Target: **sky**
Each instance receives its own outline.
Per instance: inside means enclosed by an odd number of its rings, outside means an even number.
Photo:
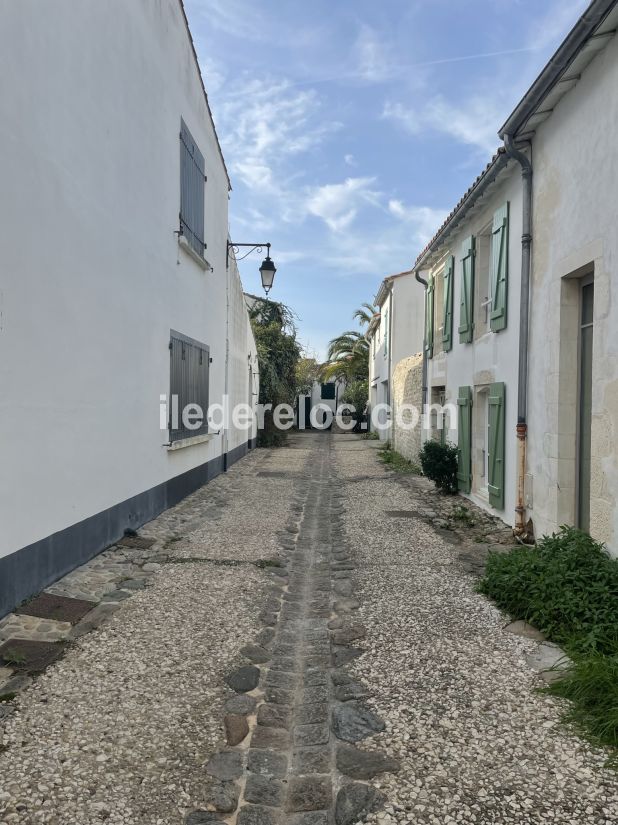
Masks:
[[[324,359],[329,339],[356,325],[352,312],[365,301],[372,302],[382,278],[407,269],[499,145],[497,131],[587,5],[585,0],[292,0],[184,0],[219,138],[231,178],[230,231],[233,242],[270,242],[277,271],[271,297],[290,306],[298,316],[299,339],[308,355]],[[253,254],[240,264],[245,291],[260,294],[259,255]]]

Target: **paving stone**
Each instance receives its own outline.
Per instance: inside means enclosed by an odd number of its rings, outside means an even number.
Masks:
[[[225,751],[214,754],[211,758],[206,767],[206,772],[210,775],[222,781],[228,781],[240,777],[243,771],[243,756],[241,752],[237,751]]]
[[[259,706],[257,716],[257,724],[267,727],[284,728],[289,729],[291,721],[292,708],[287,706],[266,703]]]
[[[371,786],[360,783],[351,783],[342,787],[337,794],[334,817],[336,825],[353,825],[361,820],[368,814],[380,809],[385,801],[384,795]]]
[[[275,635],[274,629],[270,628],[264,628],[256,635],[256,643],[264,647],[271,645]]]
[[[328,747],[310,748],[301,748],[294,751],[292,759],[293,765],[293,772],[297,774],[325,774],[330,773],[331,765],[331,753]]]
[[[240,744],[249,732],[249,726],[245,716],[237,714],[227,714],[224,718],[224,726],[226,734],[227,744],[233,746]]]
[[[305,687],[302,692],[302,701],[304,704],[308,704],[328,701],[329,695],[328,688],[323,685]]]
[[[352,598],[343,598],[335,601],[333,608],[335,612],[340,613],[347,613],[356,610],[360,608],[360,602]]]
[[[349,742],[356,742],[383,730],[385,726],[383,721],[371,711],[353,703],[346,703],[335,706],[332,713],[332,730],[339,739]]]
[[[340,701],[343,702],[365,698],[370,695],[368,690],[362,683],[351,681],[345,684],[337,686],[335,689],[335,698]]]
[[[262,623],[268,627],[272,627],[274,628],[277,624],[278,619],[277,614],[273,613],[260,613],[259,619]]]
[[[547,637],[541,632],[527,622],[522,620],[518,620],[507,624],[504,628],[504,630],[515,635],[541,642],[547,641]]]
[[[353,679],[345,670],[341,669],[337,669],[330,672],[331,680],[335,686],[344,685],[350,683]]]
[[[221,818],[211,811],[197,810],[188,814],[185,820],[185,825],[210,825],[213,823],[217,823],[217,825],[221,825]]]
[[[253,713],[257,704],[257,700],[254,696],[242,695],[233,696],[225,702],[225,708],[230,714],[249,715]]]
[[[343,580],[338,580],[333,583],[333,591],[336,595],[344,597],[350,597],[353,590],[352,582],[348,579],[341,579]]]
[[[238,814],[237,821],[238,825],[276,825],[278,818],[277,812],[270,809],[255,805],[243,805]]]
[[[324,687],[328,685],[328,677],[322,668],[308,668],[303,676],[303,683],[304,687],[313,687],[322,686]]]
[[[292,691],[273,686],[268,686],[265,688],[264,695],[265,701],[270,703],[286,705],[292,705],[294,701],[294,692]]]
[[[340,645],[346,645],[353,641],[364,638],[366,634],[365,628],[359,624],[353,624],[347,626],[340,630],[336,630],[331,634],[333,644]]]
[[[260,664],[268,662],[272,655],[263,647],[259,645],[252,644],[242,647],[240,653],[252,662],[256,664]]]
[[[283,799],[283,783],[270,777],[262,776],[258,774],[250,774],[247,779],[244,794],[244,799],[250,803],[275,807],[280,806]]]
[[[294,717],[294,721],[299,725],[311,724],[315,724],[328,721],[329,709],[328,703],[324,702],[322,703],[315,703],[304,705],[297,707]]]
[[[280,728],[257,726],[252,735],[251,742],[251,746],[255,748],[283,750],[290,746],[290,736],[287,730]]]
[[[296,688],[298,679],[294,673],[289,673],[281,671],[270,671],[266,679],[266,686],[269,687],[271,686],[291,691]]]
[[[294,728],[294,743],[298,746],[310,746],[327,744],[329,740],[329,729],[327,724],[302,724]]]
[[[295,814],[291,815],[286,818],[287,825],[328,825],[329,821],[329,811],[323,810],[325,811],[313,811]]]
[[[269,669],[271,673],[279,671],[289,673],[293,673],[296,666],[296,659],[280,656],[275,656],[269,664]]]
[[[352,746],[339,745],[336,752],[336,766],[341,773],[353,779],[370,779],[379,774],[386,772],[397,772],[400,766],[398,761],[382,753],[374,751],[368,752],[362,751]]]
[[[330,777],[316,776],[304,776],[302,777],[291,777],[288,784],[288,790],[286,802],[286,811],[292,812],[318,810],[331,808],[332,802],[332,785]]]
[[[288,759],[284,754],[267,750],[250,749],[248,755],[247,768],[252,773],[280,778],[284,777],[287,771]]]
[[[231,672],[225,679],[226,683],[234,690],[239,693],[243,693],[255,689],[258,685],[260,677],[260,670],[251,664],[246,666],[242,666]]]
[[[337,668],[343,666],[361,655],[365,652],[362,648],[354,647],[345,647],[333,646],[332,659],[333,667]]]
[[[239,797],[240,789],[238,784],[231,781],[225,782],[216,782],[209,788],[207,798],[208,802],[218,811],[224,813],[230,813],[236,810]]]

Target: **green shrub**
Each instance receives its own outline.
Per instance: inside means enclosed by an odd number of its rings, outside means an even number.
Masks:
[[[433,440],[429,440],[424,445],[419,454],[423,472],[425,476],[435,482],[437,488],[446,493],[455,493],[457,489],[457,447],[449,443],[443,444]]]
[[[545,633],[550,640],[560,645],[573,660],[573,665],[566,675],[545,689],[550,694],[571,700],[572,704],[565,713],[564,720],[585,733],[595,742],[614,748],[618,747],[618,561],[609,557],[603,546],[581,531],[564,526],[559,533],[543,538],[536,547],[520,546],[505,554],[490,553],[479,589],[515,618],[524,619]],[[612,761],[617,764],[618,753]]]
[[[559,533],[545,538],[535,547],[519,546],[507,554],[491,553],[487,559],[485,575],[479,586],[480,591],[494,599],[499,606],[514,616],[528,621],[560,645],[569,647],[569,652],[586,653],[596,651],[610,655],[618,652],[618,561],[611,559],[602,547],[586,534],[573,528],[563,527]]]

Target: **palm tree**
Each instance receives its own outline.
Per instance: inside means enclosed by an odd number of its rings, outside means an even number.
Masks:
[[[353,319],[358,320],[361,327],[369,324],[375,314],[377,314],[378,310],[375,306],[369,303],[365,302],[353,313]]]
[[[357,331],[353,330],[344,332],[329,342],[327,361],[323,366],[321,372],[323,380],[338,378],[344,379],[349,383],[359,380],[364,380],[368,378],[369,343],[364,335]]]

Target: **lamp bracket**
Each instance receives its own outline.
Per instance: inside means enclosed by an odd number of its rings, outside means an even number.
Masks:
[[[229,266],[230,250],[232,252],[235,260],[239,261],[245,258],[254,251],[261,253],[265,247],[267,250],[267,256],[270,256],[270,250],[271,244],[269,243],[254,244],[248,243],[234,243],[228,240],[227,242],[226,261],[226,268],[230,267]],[[240,257],[237,257],[241,247],[250,247],[246,253]]]

